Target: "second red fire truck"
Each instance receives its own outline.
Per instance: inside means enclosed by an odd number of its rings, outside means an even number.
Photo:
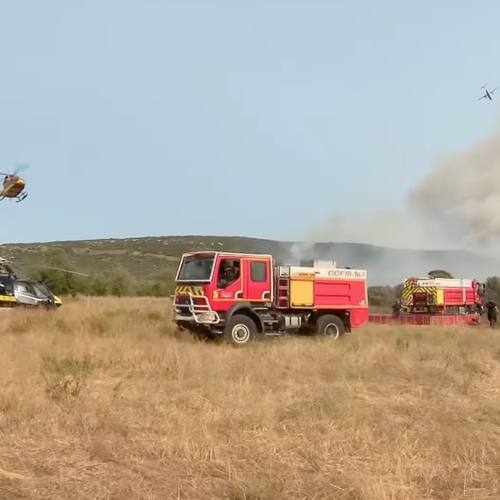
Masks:
[[[376,314],[370,314],[370,322],[389,323],[397,322],[404,324],[438,325],[479,324],[482,311],[485,288],[484,284],[472,279],[444,278],[428,277],[414,277],[404,280],[400,301],[405,312],[395,319],[392,315]]]
[[[201,251],[183,255],[177,272],[175,293],[173,299],[173,319],[179,328],[223,336],[237,344],[245,344],[260,335],[281,335],[285,333],[327,335],[337,338],[352,329],[363,326],[368,320],[367,272],[361,269],[339,268],[335,262],[323,261],[301,262],[299,266],[278,265],[271,255]]]

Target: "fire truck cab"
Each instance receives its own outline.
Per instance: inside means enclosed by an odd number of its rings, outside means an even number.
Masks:
[[[299,266],[278,266],[271,255],[201,251],[182,255],[176,276],[176,286],[173,298],[173,319],[179,328],[216,335],[221,335],[237,344],[245,344],[260,335],[281,335],[285,333],[328,335],[336,338],[368,322],[367,271],[337,267],[335,262],[321,261],[302,262]]]

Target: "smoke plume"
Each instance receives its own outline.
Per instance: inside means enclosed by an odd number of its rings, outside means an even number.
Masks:
[[[438,268],[438,261],[444,268],[463,274],[477,273],[485,276],[497,272],[496,266],[486,255],[498,257],[500,249],[500,133],[498,129],[488,137],[469,148],[446,156],[437,161],[420,183],[408,192],[403,205],[400,209],[388,209],[368,204],[363,212],[356,214],[341,212],[331,214],[320,224],[311,228],[301,241],[290,248],[290,257],[295,263],[302,259],[321,258],[343,259],[346,265],[359,260],[350,249],[342,251],[338,245],[327,256],[314,242],[340,242],[370,244],[375,246],[396,249],[415,250],[411,252],[405,252],[401,262],[396,262],[393,250],[385,251],[390,258],[382,263],[380,254],[358,262],[377,272],[383,266],[384,274],[389,267],[394,274],[402,277],[415,272],[425,273],[430,269]],[[425,252],[425,250],[464,250],[484,255],[472,263],[472,254],[462,253],[453,255],[448,252]]]
[[[500,133],[497,132],[466,151],[452,155],[436,166],[418,186],[408,194],[408,205],[432,226],[435,231],[439,231],[449,243],[466,247],[484,248],[488,246],[497,246],[500,235]]]
[[[454,153],[439,160],[424,179],[407,194],[403,208],[397,209],[383,209],[369,205],[361,214],[333,213],[319,225],[312,228],[305,236],[302,243],[292,250],[297,258],[315,242],[340,242],[361,243],[392,248],[427,250],[467,249],[473,251],[500,248],[500,131],[496,132],[489,137],[474,145],[470,149]]]

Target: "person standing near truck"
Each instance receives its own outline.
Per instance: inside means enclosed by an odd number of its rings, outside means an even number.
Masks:
[[[396,300],[392,307],[393,311],[393,317],[395,318],[399,318],[401,312],[402,306],[402,305],[400,300]]]
[[[487,317],[490,324],[490,327],[492,327],[496,324],[497,320],[498,309],[497,305],[494,301],[490,300],[491,301],[488,301],[486,305],[487,313]]]

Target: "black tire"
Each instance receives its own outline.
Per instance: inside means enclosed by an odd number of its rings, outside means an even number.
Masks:
[[[239,345],[246,344],[254,341],[258,335],[258,331],[255,322],[248,316],[240,314],[235,314],[230,319],[224,330],[224,336],[233,343]]]
[[[326,336],[334,338],[335,340],[345,335],[346,328],[344,324],[340,318],[336,315],[326,314],[318,318],[316,325],[316,334],[319,336]]]

